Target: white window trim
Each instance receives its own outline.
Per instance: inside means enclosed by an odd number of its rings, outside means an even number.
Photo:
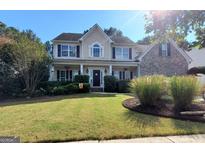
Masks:
[[[115,59],[122,60],[130,60],[129,57],[129,47],[115,47]],[[120,58],[118,57],[117,56],[116,52],[116,48],[120,48],[121,50],[121,57]],[[123,50],[124,48],[128,49],[128,58],[124,58],[123,54],[124,56],[123,52],[125,52]]]
[[[89,57],[97,58],[101,58],[104,57],[104,46],[103,46],[98,42],[93,42],[95,43],[91,43],[93,44],[89,46]],[[92,52],[94,52],[93,47],[96,43],[97,44],[100,46],[100,53],[99,57],[94,57],[94,53]]]
[[[64,57],[76,58],[77,56],[77,49],[77,45],[65,44],[60,44],[61,46],[61,57],[65,58]],[[68,56],[63,56],[62,53],[63,49],[62,51],[62,46],[67,46],[68,48]],[[76,56],[72,57],[74,56],[70,56],[70,46],[75,47],[75,51],[76,53],[75,54]]]

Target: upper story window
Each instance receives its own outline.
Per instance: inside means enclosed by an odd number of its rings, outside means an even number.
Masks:
[[[168,43],[164,43],[160,44],[160,56],[167,57],[165,56],[170,56],[170,44]]]
[[[58,45],[58,55],[57,53],[58,57],[79,57],[80,56],[79,53],[80,55],[79,50],[79,46],[69,45]]]
[[[115,50],[115,55],[116,59],[127,59],[125,60],[129,59],[129,48],[124,48],[116,47]]]
[[[92,45],[91,50],[91,56],[94,57],[102,57],[103,55],[103,50],[101,45],[97,43],[96,43]]]

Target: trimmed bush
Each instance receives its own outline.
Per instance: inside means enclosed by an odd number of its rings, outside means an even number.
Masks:
[[[81,83],[89,83],[89,76],[87,75],[75,75],[74,80],[74,82]]]
[[[64,95],[65,93],[65,88],[62,86],[58,87],[54,87],[52,91],[53,95]]]
[[[116,83],[117,79],[113,76],[107,75],[108,76],[104,76],[104,91],[107,92],[115,92],[116,90]]]
[[[167,90],[167,85],[166,78],[163,76],[157,75],[153,75],[155,76],[146,76],[137,78],[132,80],[130,86],[131,84],[131,89],[132,93],[138,97],[142,106],[146,107],[151,106],[155,106],[158,101],[159,100],[160,100],[163,95],[166,94]]]
[[[181,111],[185,109],[187,106],[191,104],[193,100],[195,95],[196,95],[199,90],[199,83],[197,79],[195,77],[191,76],[175,76],[171,78],[170,83],[171,93],[173,97],[175,105],[175,107],[177,111]]]
[[[130,81],[128,80],[119,80],[118,82],[117,80],[117,85],[116,89],[118,90],[115,90],[119,93],[129,93],[130,91]]]
[[[64,89],[64,94],[72,94],[77,93],[79,89],[78,85],[74,83],[71,83],[69,84],[61,87],[65,88]]]
[[[87,83],[83,83],[83,89],[80,89],[79,84],[80,83],[69,83],[66,85],[56,86],[54,87],[48,86],[48,88],[46,92],[46,94],[51,95],[63,95],[70,94],[81,93],[85,93],[90,91],[90,84]]]

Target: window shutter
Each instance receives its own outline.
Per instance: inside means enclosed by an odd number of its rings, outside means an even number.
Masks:
[[[78,75],[81,75],[80,70],[78,71]]]
[[[133,79],[133,72],[130,72],[130,79]]]
[[[122,77],[122,72],[120,70],[119,74],[119,78],[121,81]]]
[[[167,48],[168,56],[171,56],[170,43],[167,43]]]
[[[112,58],[115,59],[115,47],[113,47],[112,50]]]
[[[112,76],[114,76],[114,71],[112,71]]]
[[[61,45],[58,45],[58,57],[61,57]]]
[[[66,81],[68,81],[68,75],[69,77],[68,71],[67,69],[66,72]]]
[[[72,81],[72,70],[70,70],[70,81]]]
[[[162,56],[162,44],[159,44],[159,56]]]
[[[132,59],[132,48],[129,48],[129,59]]]
[[[125,71],[123,71],[123,81],[125,78]]]
[[[59,81],[60,75],[60,71],[58,69],[57,71],[57,81]]]
[[[77,49],[77,57],[80,57],[80,46],[78,44]]]

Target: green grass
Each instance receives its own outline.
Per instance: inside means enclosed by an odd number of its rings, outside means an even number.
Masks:
[[[101,140],[105,139],[128,138],[151,136],[176,135],[185,134],[205,133],[205,124],[194,122],[183,121],[166,118],[162,118],[133,112],[126,109],[121,105],[122,101],[132,96],[121,94],[103,94],[77,94],[79,95],[63,96],[54,98],[51,100],[36,100],[32,102],[25,102],[8,104],[0,106],[0,136],[20,136],[22,142],[55,142],[66,141],[81,140],[96,139]]]

